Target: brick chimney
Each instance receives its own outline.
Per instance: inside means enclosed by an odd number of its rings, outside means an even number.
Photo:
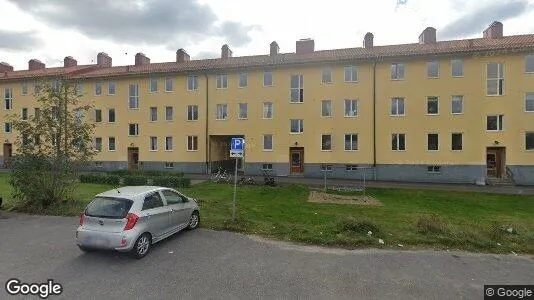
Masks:
[[[43,63],[39,60],[35,59],[31,59],[28,63],[28,69],[31,70],[36,70],[45,69],[45,64]]]
[[[178,50],[177,49],[176,56],[176,62],[181,62],[190,61],[190,57],[188,53],[182,48]]]
[[[436,38],[436,29],[432,27],[428,27],[420,34],[419,39],[419,43],[422,44],[431,44],[436,43],[437,39]]]
[[[313,53],[314,51],[314,40],[309,38],[305,39],[301,39],[297,41],[296,42],[296,53],[299,54],[304,54]]]
[[[104,52],[100,52],[97,56],[97,66],[100,67],[108,68],[112,66],[112,59],[108,54]]]
[[[373,47],[374,43],[374,36],[371,32],[367,32],[364,37],[363,46],[364,48],[368,49]]]
[[[150,64],[150,60],[145,54],[141,53],[137,53],[135,56],[135,66],[139,66],[143,65]]]
[[[227,44],[226,44],[222,46],[221,51],[221,58],[225,59],[233,57],[232,56],[232,52]]]
[[[488,27],[488,28],[483,31],[483,37],[486,38],[493,39],[502,38],[503,36],[503,25],[501,22],[495,21]]]
[[[279,47],[276,41],[273,41],[270,45],[270,55],[273,56],[279,54]]]
[[[12,66],[9,64],[5,62],[0,62],[0,72],[4,73],[5,72],[12,72],[14,70],[13,66]]]
[[[72,56],[68,56],[64,58],[64,67],[73,67],[77,66],[77,62]]]

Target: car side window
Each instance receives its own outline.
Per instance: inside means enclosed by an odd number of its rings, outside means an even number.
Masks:
[[[167,204],[170,205],[182,203],[186,202],[183,196],[173,191],[169,190],[163,190],[162,193],[167,201]]]
[[[144,200],[143,206],[142,210],[145,210],[160,207],[164,206],[164,205],[163,201],[160,195],[156,192],[146,196]]]

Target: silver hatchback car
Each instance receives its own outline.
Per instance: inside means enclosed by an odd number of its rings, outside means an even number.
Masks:
[[[80,217],[80,223],[76,233],[76,242],[79,248],[85,252],[97,249],[103,249],[116,250],[122,252],[130,252],[135,258],[142,258],[148,253],[152,245],[184,229],[194,229],[198,227],[200,222],[199,207],[196,200],[185,196],[181,193],[173,189],[154,186],[128,186],[107,191],[98,195],[89,203]]]

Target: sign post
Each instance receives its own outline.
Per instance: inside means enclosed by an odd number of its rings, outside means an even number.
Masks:
[[[243,158],[244,146],[245,142],[243,138],[232,138],[231,142],[230,157],[236,158],[235,159],[235,165],[234,184],[233,205],[233,212],[232,216],[234,222],[236,219],[236,202],[237,180],[237,176],[238,162],[239,158]]]

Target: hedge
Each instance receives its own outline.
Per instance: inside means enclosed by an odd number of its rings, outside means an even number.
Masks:
[[[108,173],[121,176],[152,176],[157,177],[155,176],[172,177],[181,177],[185,176],[183,172],[164,171],[152,170],[116,170],[108,172]]]
[[[120,181],[120,177],[116,175],[109,175],[87,174],[81,174],[79,177],[80,182],[83,183],[105,184],[112,185],[119,185]]]
[[[124,175],[123,180],[124,185],[131,186],[136,186],[147,185],[148,180],[149,178],[145,176],[125,176]]]
[[[179,188],[190,187],[190,179],[188,178],[184,178],[168,176],[166,177],[157,177],[153,178],[153,184],[157,186],[169,187],[174,188]]]

